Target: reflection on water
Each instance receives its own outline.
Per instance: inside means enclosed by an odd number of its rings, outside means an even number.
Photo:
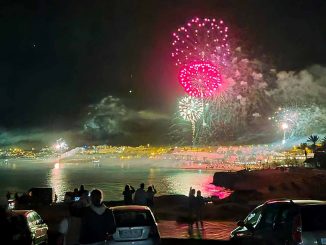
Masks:
[[[32,161],[23,161],[11,160],[15,162],[8,164],[0,164],[0,193],[6,193],[6,191],[25,191],[32,187],[43,186],[49,186],[54,188],[55,192],[58,196],[58,200],[63,200],[65,192],[78,188],[83,183],[88,190],[95,188],[99,188],[103,190],[106,200],[121,200],[123,190],[125,185],[129,184],[136,188],[143,182],[146,186],[154,184],[158,192],[158,195],[173,194],[181,194],[188,195],[189,189],[191,187],[197,190],[201,190],[203,196],[210,196],[214,195],[222,198],[229,193],[222,189],[211,184],[213,177],[214,171],[187,170],[177,169],[167,161],[159,164],[153,160],[137,160],[121,161],[114,159],[94,163],[67,163]]]
[[[70,187],[66,186],[67,181],[63,172],[63,169],[60,168],[60,163],[55,163],[53,169],[51,170],[50,171],[47,178],[48,182],[48,184],[46,185],[53,187],[53,188],[55,192],[58,196],[58,200],[63,200],[65,192],[70,191]]]

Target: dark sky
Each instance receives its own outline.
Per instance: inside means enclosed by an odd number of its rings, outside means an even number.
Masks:
[[[1,0],[0,8],[0,128],[9,129],[17,129],[41,127],[66,129],[79,127],[79,120],[87,110],[87,105],[96,103],[108,94],[119,97],[137,109],[151,109],[164,112],[170,111],[175,101],[175,95],[181,92],[175,76],[176,71],[170,56],[171,33],[186,21],[194,16],[215,17],[224,19],[229,25],[234,37],[242,42],[255,57],[265,56],[279,69],[302,69],[312,64],[326,64],[326,1],[308,0],[279,1],[251,0],[197,0],[127,0],[77,1],[57,0],[31,0],[25,1]],[[130,88],[134,93],[129,93]]]

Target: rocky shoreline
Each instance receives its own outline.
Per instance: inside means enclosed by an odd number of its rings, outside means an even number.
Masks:
[[[238,202],[246,196],[247,201],[264,200],[274,198],[310,199],[317,199],[326,200],[326,192],[324,191],[326,186],[326,170],[303,168],[279,168],[277,169],[269,169],[248,171],[246,170],[235,172],[218,172],[214,174],[213,184],[228,188],[234,191],[232,195],[228,198]]]

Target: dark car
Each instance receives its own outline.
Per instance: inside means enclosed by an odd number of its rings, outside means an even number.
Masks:
[[[48,226],[44,222],[39,214],[33,210],[12,210],[10,214],[10,218],[9,218],[11,225],[13,229],[13,238],[14,244],[22,244],[22,245],[26,244],[30,245],[31,244],[35,245],[40,244],[47,244],[48,240],[48,234],[47,236]]]
[[[113,235],[112,239],[108,244],[117,245],[156,245],[161,243],[160,236],[155,219],[152,212],[151,212],[150,208],[143,206],[131,205],[126,206],[122,206],[112,207],[111,209],[114,215],[116,224],[116,231]]]
[[[319,245],[326,245],[326,201],[308,200],[299,200],[279,199],[277,200],[270,200],[257,207],[248,215],[244,221],[239,221],[236,229],[231,232],[231,239],[238,244],[260,244],[295,245],[310,245],[314,244]]]

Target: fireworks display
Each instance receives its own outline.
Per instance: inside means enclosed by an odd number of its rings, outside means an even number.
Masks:
[[[274,117],[269,118],[269,120],[273,119],[275,122],[281,129],[291,131],[294,133],[295,131],[295,129],[298,125],[300,121],[301,112],[302,113],[304,113],[304,110],[300,111],[300,109],[296,108],[289,108],[291,107],[285,108],[281,108],[281,107],[274,113]]]
[[[193,143],[206,144],[213,144],[238,139],[246,132],[251,137],[249,132],[254,132],[265,129],[264,133],[270,134],[273,138],[273,134],[264,127],[264,119],[270,115],[277,104],[271,104],[271,98],[283,105],[289,103],[288,98],[297,98],[298,92],[293,92],[293,87],[301,89],[304,85],[284,87],[291,80],[295,80],[291,84],[302,84],[297,82],[297,78],[290,74],[277,73],[258,60],[248,58],[246,53],[239,47],[232,49],[229,44],[229,37],[228,28],[223,21],[211,18],[194,18],[173,33],[172,50],[171,55],[179,69],[178,79],[185,92],[193,98],[199,99],[198,107],[190,104],[189,102],[179,103],[179,116],[186,120],[192,122],[193,136]],[[305,136],[313,133],[326,131],[324,125],[325,119],[325,110],[317,105],[307,104],[307,98],[303,96],[298,96],[303,98],[304,106],[289,106],[285,108],[281,108],[269,119],[274,121],[278,132],[283,134],[283,140],[298,136]],[[175,133],[186,135],[190,131],[179,130],[186,125],[181,123]],[[311,77],[302,73],[299,78],[306,83]],[[277,88],[272,86],[276,78],[279,82]],[[196,123],[202,117],[203,124]],[[323,91],[320,87],[317,91]],[[316,103],[317,100],[310,103]]]
[[[200,98],[207,97],[211,96],[221,85],[221,76],[219,72],[215,66],[208,62],[195,61],[188,64],[181,68],[179,75],[179,80],[180,84],[184,87],[185,92],[192,96]]]
[[[184,97],[179,101],[179,112],[181,117],[185,120],[193,123],[197,121],[202,116],[203,110],[203,103],[199,99],[188,96]]]
[[[223,20],[219,20],[207,18],[202,19],[198,18],[194,18],[183,26],[178,28],[177,32],[173,33],[173,40],[172,44],[173,48],[172,56],[175,60],[176,65],[184,65],[195,60],[199,60],[203,61],[212,62],[220,67],[224,66],[230,53],[229,44],[227,43],[228,37],[228,27],[224,25]]]
[[[308,106],[290,106],[282,108],[281,107],[275,112],[273,116],[267,119],[274,121],[277,128],[281,130],[287,130],[287,138],[293,137],[310,135],[318,131],[324,131],[323,124],[325,120],[325,110],[320,108],[319,106],[313,105]]]
[[[184,37],[185,29],[179,29],[181,34],[174,36],[177,41],[174,42],[173,49],[180,49],[181,45],[185,50],[177,55],[173,54],[173,57],[179,59],[178,65],[181,65],[179,75],[179,81],[186,93],[193,97],[202,98],[205,102],[205,108],[202,113],[203,123],[193,126],[193,138],[195,137],[197,143],[206,144],[218,143],[238,137],[240,133],[247,129],[248,125],[254,121],[247,115],[259,115],[255,121],[259,121],[259,118],[266,109],[264,101],[267,84],[263,77],[260,64],[256,62],[251,61],[244,56],[240,49],[232,51],[232,62],[230,48],[225,39],[225,43],[215,42],[208,38],[210,35],[206,32],[192,31],[186,34],[195,36],[189,39],[199,38],[201,42],[197,42],[192,45],[193,49],[199,49],[205,51],[200,53],[198,52],[191,56],[185,55],[181,55],[190,50],[186,48],[186,42],[183,43],[180,38]],[[200,24],[201,31],[209,27],[200,23]],[[194,19],[194,23],[199,24],[199,20]],[[179,130],[175,133],[183,133],[183,130]],[[223,33],[217,33],[213,35],[219,35]],[[206,46],[205,42],[211,42]],[[221,25],[225,25],[222,21]]]
[[[54,151],[62,152],[66,150],[68,150],[69,147],[68,146],[64,139],[61,138],[57,140],[53,147],[56,150]]]

